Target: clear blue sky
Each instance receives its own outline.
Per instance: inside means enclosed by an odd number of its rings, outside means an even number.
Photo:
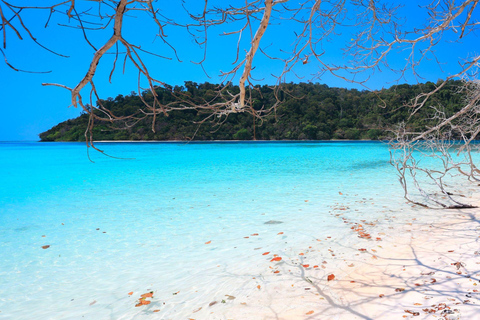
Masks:
[[[51,49],[70,57],[64,58],[50,53],[36,45],[22,32],[25,41],[18,41],[12,31],[7,32],[7,48],[5,52],[10,63],[19,68],[34,71],[53,71],[46,74],[38,74],[15,72],[0,62],[0,87],[3,124],[0,128],[0,141],[38,140],[38,134],[60,122],[78,116],[81,110],[70,107],[70,96],[67,90],[59,88],[41,86],[43,82],[59,83],[72,87],[82,78],[95,51],[86,43],[80,30],[57,26],[68,21],[59,15],[54,17],[47,29],[43,27],[47,18],[46,13],[27,12],[23,19],[41,43]],[[200,66],[190,63],[202,59],[203,49],[199,48],[185,31],[179,28],[166,27],[167,38],[175,47],[182,62],[177,62],[172,50],[155,37],[155,28],[147,19],[136,17],[132,14],[125,18],[124,35],[130,42],[151,50],[158,54],[173,58],[169,60],[144,55],[151,73],[158,79],[173,85],[177,84],[182,85],[186,81],[219,83],[219,70],[228,70],[235,58],[237,37],[218,37],[219,32],[235,30],[235,25],[228,26],[226,30],[218,28],[211,30],[209,34],[208,52],[205,66],[211,78],[207,77]],[[426,61],[420,70],[423,77],[420,81],[436,81],[458,71],[458,60],[478,51],[478,36],[470,33],[461,43],[442,43],[436,50],[437,57],[443,62],[441,69],[432,61]],[[137,90],[137,72],[128,64],[124,75],[121,66],[117,68],[113,83],[108,83],[108,74],[111,67],[112,55],[102,59],[100,68],[94,79],[101,98],[114,97],[119,94],[125,95]],[[292,23],[276,21],[268,28],[261,47],[268,47],[269,52],[275,52],[281,47],[287,49],[293,39],[294,31]],[[273,84],[275,80],[270,74],[279,74],[282,65],[270,60],[258,53],[255,58],[253,76],[261,83]],[[341,64],[345,61],[340,49],[349,39],[350,35],[345,33],[334,36],[324,44],[325,53],[322,59],[331,63]],[[418,27],[425,23],[426,17],[418,7],[418,1],[402,1],[405,6],[398,14],[404,16],[408,28]],[[390,72],[384,70],[376,72],[368,83],[369,88],[378,89],[395,84],[396,76]],[[317,69],[313,62],[298,68],[296,73],[305,78],[298,79],[291,74],[287,80],[295,82],[309,81]],[[172,0],[162,13],[175,19],[185,19],[185,14],[179,5],[180,0]],[[325,74],[321,79],[315,79],[314,82],[325,83],[332,87],[362,88]],[[89,32],[90,39],[98,48],[112,34],[110,29],[104,32]],[[404,63],[405,53],[400,52],[389,57],[389,62],[394,65]],[[242,57],[251,37],[246,31],[242,38]],[[413,76],[399,82],[417,82]],[[95,2],[86,2],[88,6],[94,6]],[[445,39],[451,36],[447,34]]]

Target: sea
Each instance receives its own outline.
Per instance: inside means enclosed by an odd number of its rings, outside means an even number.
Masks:
[[[0,148],[0,319],[264,319],[300,305],[286,303],[305,293],[302,286],[308,280],[322,282],[329,273],[345,267],[345,259],[358,250],[359,234],[351,227],[363,223],[374,241],[387,225],[389,217],[411,214],[412,204],[406,202],[395,169],[389,164],[389,146],[381,142],[277,142],[95,143],[104,153],[86,147],[85,143],[2,142]]]

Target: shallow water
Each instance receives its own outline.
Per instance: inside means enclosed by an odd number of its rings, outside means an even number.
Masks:
[[[328,254],[327,247],[334,251],[355,249],[359,237],[339,216],[350,221],[380,221],[407,208],[393,168],[389,164],[388,146],[375,142],[274,142],[264,143],[99,143],[109,154],[134,160],[118,160],[92,152],[93,164],[88,160],[84,143],[1,143],[0,151],[0,319],[144,319],[155,314],[157,319],[225,319],[228,312],[217,307],[239,307],[242,302],[254,306],[261,289],[295,277],[295,272],[288,272],[287,258],[297,259],[300,251],[312,251],[309,259],[321,261],[327,259],[331,266],[340,266],[343,261]],[[136,308],[140,294],[154,291],[151,304]],[[273,253],[283,257],[283,262],[272,264]],[[328,246],[316,247],[322,242],[328,241]],[[237,298],[228,301],[227,294]],[[217,300],[218,306],[207,306]],[[283,271],[272,275],[274,269]]]

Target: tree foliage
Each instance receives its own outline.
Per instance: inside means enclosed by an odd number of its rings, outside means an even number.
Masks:
[[[275,113],[264,117],[258,122],[250,113],[232,113],[222,122],[205,123],[204,118],[209,113],[193,110],[173,110],[168,117],[160,115],[155,122],[155,132],[151,131],[152,118],[133,120],[135,113],[142,109],[143,100],[150,102],[152,98],[150,92],[144,92],[142,99],[134,93],[126,96],[121,95],[101,101],[101,105],[108,111],[127,118],[124,122],[98,122],[94,128],[94,139],[99,140],[285,140],[319,140],[342,139],[354,140],[363,139],[379,140],[389,138],[394,125],[408,119],[410,115],[408,108],[403,107],[422,92],[430,90],[435,84],[428,83],[413,85],[396,85],[378,92],[340,88],[331,88],[326,85],[307,83],[290,83],[281,85],[281,101]],[[208,83],[199,84],[187,81],[184,86],[155,89],[159,100],[166,104],[177,101],[180,97],[188,103],[201,103],[206,100],[215,100],[213,92],[218,86]],[[84,114],[76,119],[66,121],[41,134],[42,141],[85,141],[83,133],[88,122],[88,115]],[[428,107],[442,108],[450,116],[461,108],[464,97],[457,91],[462,82],[452,80],[430,99]],[[255,109],[260,110],[276,102],[275,92],[271,86],[257,86],[252,95]],[[426,108],[414,116],[409,122],[410,129],[422,130],[432,122],[426,119],[428,113]],[[237,92],[239,87],[232,86],[227,90]]]

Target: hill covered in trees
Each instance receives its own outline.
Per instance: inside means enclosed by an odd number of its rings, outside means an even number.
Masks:
[[[412,85],[404,84],[373,92],[365,90],[331,88],[326,85],[308,83],[282,84],[276,95],[270,86],[257,86],[252,93],[255,109],[270,108],[279,98],[282,102],[275,111],[263,117],[262,122],[247,113],[230,114],[227,119],[207,121],[200,125],[198,123],[206,118],[207,113],[195,110],[185,110],[171,111],[168,116],[158,115],[154,124],[155,132],[152,131],[152,116],[136,122],[131,120],[110,122],[95,122],[93,136],[95,140],[250,140],[293,140],[368,139],[375,140],[387,137],[389,128],[398,123],[407,120],[411,111],[405,105],[419,93],[433,90],[436,86],[431,81],[423,84]],[[459,110],[464,99],[458,89],[463,83],[459,81],[449,81],[449,83],[433,96],[425,106],[408,121],[409,126],[419,129],[429,125],[428,114],[431,110],[430,106],[441,108],[447,115]],[[157,89],[160,101],[165,104],[176,100],[179,94],[183,97],[200,104],[204,101],[214,99],[218,85],[207,83],[199,84],[186,81],[184,86],[179,86]],[[40,134],[41,141],[85,141],[84,133],[88,124],[88,114],[83,114],[77,118],[63,122]],[[101,101],[102,107],[118,116],[127,116],[138,114],[143,105],[141,97],[133,93],[126,96],[121,95]],[[234,93],[238,92],[238,87],[232,86],[227,89]],[[146,92],[143,97],[147,102],[150,98]]]

